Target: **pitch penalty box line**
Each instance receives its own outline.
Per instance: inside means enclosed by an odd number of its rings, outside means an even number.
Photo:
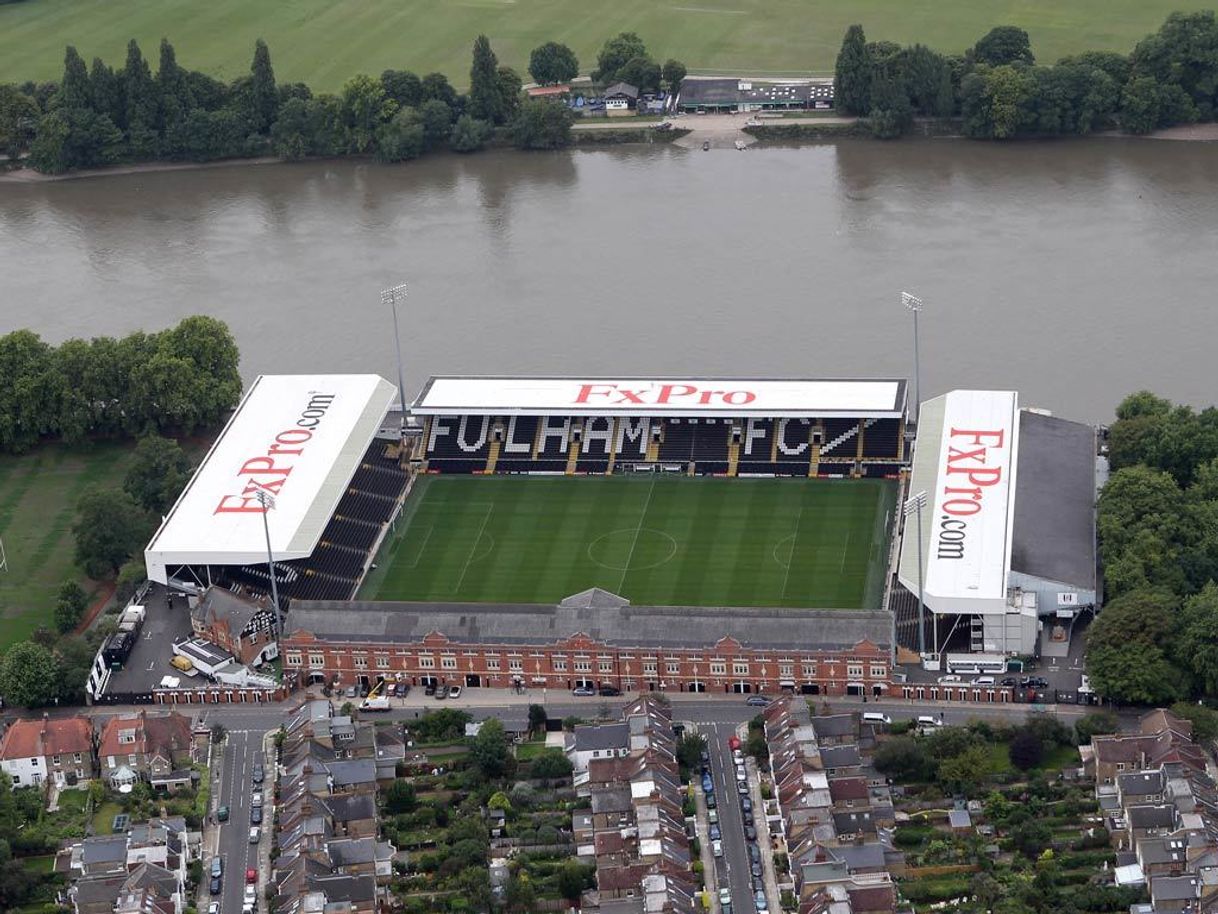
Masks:
[[[802,521],[803,506],[801,503],[797,516],[795,527],[792,535],[792,540],[791,549],[783,578],[782,588],[780,592],[779,599],[781,601],[786,599],[786,592],[791,568],[795,562],[797,553],[799,529]]]
[[[464,564],[460,575],[454,588],[453,593],[459,592],[469,567],[473,560],[476,553],[483,534],[491,516],[495,505],[493,501],[489,503],[481,503],[487,505],[487,511],[480,526],[477,534],[474,539]]]

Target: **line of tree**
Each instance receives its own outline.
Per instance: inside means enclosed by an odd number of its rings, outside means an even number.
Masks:
[[[238,370],[239,352],[226,323],[207,316],[193,316],[166,330],[154,333],[136,332],[120,339],[101,337],[90,340],[73,339],[52,347],[30,330],[19,330],[0,336],[0,451],[18,454],[45,440],[62,440],[73,445],[91,438],[131,438],[170,430],[186,434],[217,424],[238,402],[243,388]]]
[[[919,44],[905,47],[889,42],[868,42],[861,25],[848,28],[836,62],[835,79],[836,106],[843,113],[865,117],[877,138],[896,138],[909,130],[915,117],[960,118],[964,135],[981,139],[1006,139],[1029,136],[1079,135],[1117,127],[1129,133],[1144,134],[1162,127],[1214,120],[1218,104],[1218,22],[1213,11],[1171,13],[1157,32],[1140,41],[1129,55],[1096,51],[1067,57],[1050,66],[1037,65],[1027,32],[1011,25],[994,28],[963,55],[946,55]]]
[[[459,94],[442,73],[419,76],[407,70],[386,70],[378,77],[362,74],[351,77],[337,94],[315,93],[304,83],[278,84],[266,42],[257,40],[249,73],[228,83],[179,66],[173,46],[162,38],[155,76],[136,41],[129,41],[125,65],[116,70],[97,57],[89,67],[74,46],[66,49],[63,76],[59,83],[0,85],[0,152],[14,160],[28,152],[28,163],[41,172],[54,173],[118,163],[159,160],[198,161],[271,155],[290,160],[313,156],[371,154],[388,163],[409,160],[441,147],[468,154],[483,148],[501,131],[500,139],[523,148],[551,148],[568,144],[573,114],[562,102],[523,98],[521,78],[512,68],[500,65],[488,39],[482,34],[474,41],[468,94]],[[679,87],[686,70],[677,60],[655,65],[638,36],[627,32],[608,41],[600,56],[598,73],[608,82],[623,79],[644,88]],[[529,64],[533,79],[544,85],[567,81],[578,75],[578,59],[568,46],[549,41],[532,51]]]
[[[1127,397],[1117,408],[1117,419],[1109,429],[1109,451],[1113,472],[1098,502],[1099,550],[1104,569],[1107,602],[1088,632],[1087,664],[1094,688],[1103,696],[1127,703],[1153,704],[1218,695],[1218,409],[1208,408],[1198,412],[1143,391]]]

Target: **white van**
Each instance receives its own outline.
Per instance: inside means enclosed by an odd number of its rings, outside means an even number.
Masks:
[[[993,687],[995,684],[995,678],[991,676],[982,676],[972,680],[972,686]]]
[[[890,716],[879,712],[864,712],[862,716],[863,722],[868,724],[889,725],[892,723]]]
[[[929,715],[924,715],[917,718],[917,725],[920,727],[930,727],[932,728],[944,726],[941,720]]]

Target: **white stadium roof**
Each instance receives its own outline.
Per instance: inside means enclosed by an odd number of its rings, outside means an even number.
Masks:
[[[924,586],[926,606],[937,613],[983,612],[1005,602],[1010,569],[1020,423],[1017,393],[1010,391],[956,390],[922,404],[909,494],[926,493],[927,501],[922,511],[922,548],[925,567]],[[911,514],[906,522],[898,578],[913,594],[918,592],[917,517]]]
[[[279,561],[309,557],[397,393],[391,384],[377,375],[265,375],[257,378],[147,547],[145,557],[149,578],[164,584],[172,568],[183,565],[240,565],[267,560],[262,508],[253,495],[261,486],[274,497],[274,508],[266,515],[274,558]]]
[[[667,378],[480,377],[431,377],[410,410],[415,415],[536,415],[586,416],[737,417],[796,418],[839,415],[854,418],[894,418],[903,415],[905,404],[905,381],[892,379],[856,380]]]

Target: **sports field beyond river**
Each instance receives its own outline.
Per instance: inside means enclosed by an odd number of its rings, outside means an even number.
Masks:
[[[266,39],[280,81],[307,81],[315,90],[336,91],[347,78],[359,72],[378,74],[386,68],[444,72],[459,88],[467,85],[472,41],[481,32],[488,34],[501,61],[525,73],[530,50],[549,39],[565,42],[576,51],[584,74],[595,66],[595,54],[607,37],[624,30],[636,30],[658,60],[676,56],[693,72],[763,75],[830,74],[846,26],[862,22],[869,38],[926,44],[948,53],[961,53],[994,25],[1011,23],[1029,31],[1038,59],[1045,62],[1085,50],[1128,50],[1173,10],[1200,8],[1173,0],[1023,0],[751,0],[670,0],[663,2],[602,3],[595,0],[167,0],[22,0],[0,4],[0,83],[60,78],[65,44],[75,44],[87,62],[97,55],[121,67],[128,39],[136,37],[155,69],[160,38],[173,41],[180,64],[227,80],[248,73],[254,39]]]
[[[395,538],[385,544],[362,594],[362,598],[452,602],[552,603],[586,588],[599,587],[619,594],[637,605],[660,605],[878,608],[881,597],[896,484],[885,480],[722,479],[673,477],[514,477],[434,476],[420,478],[408,501]]]

